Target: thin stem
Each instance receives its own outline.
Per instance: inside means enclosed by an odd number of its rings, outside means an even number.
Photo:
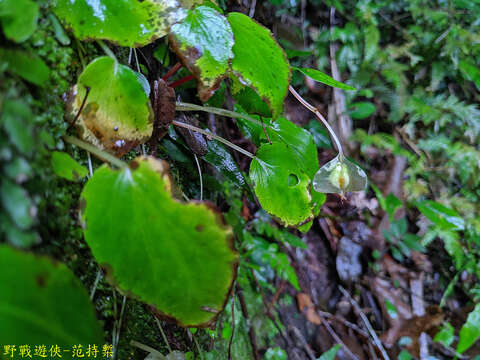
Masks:
[[[168,349],[169,353],[172,353],[172,350],[170,345],[159,320],[155,316],[155,320],[158,326],[161,333],[163,339]]]
[[[380,351],[385,360],[390,360],[388,355],[383,346],[381,342],[367,318],[365,314],[361,310],[360,306],[358,304],[346,290],[340,285],[338,287],[342,294],[347,297],[364,323],[374,342],[377,347]]]
[[[197,156],[195,153],[193,154],[195,159],[199,175],[200,183],[200,201],[204,200],[203,199],[203,179],[200,164]]]
[[[93,300],[96,290],[98,286],[98,284],[103,275],[101,270],[99,269],[97,273],[96,278],[92,287],[90,294],[90,300]]]
[[[206,136],[214,139],[221,142],[226,145],[243,154],[253,159],[255,156],[251,153],[246,150],[245,150],[225,139],[217,135],[211,133],[199,128],[189,124],[180,122],[179,122],[175,120],[171,122],[174,125],[198,132]]]
[[[184,77],[178,80],[168,84],[168,86],[174,88],[179,86],[185,83],[194,79],[194,75],[192,74],[189,75]]]
[[[137,68],[137,72],[140,73],[141,73],[140,65],[139,62],[136,50],[137,49],[133,48],[133,51],[136,63]]]
[[[204,359],[203,354],[203,353],[197,340],[194,334],[188,329],[188,330],[190,333],[193,339],[199,353],[200,357],[201,360],[203,360]]]
[[[74,126],[76,122],[80,116],[86,103],[87,98],[91,89],[91,88],[87,86],[85,87],[86,91],[86,92],[80,107],[75,117],[71,123],[69,125],[67,129],[67,133],[68,131],[73,126]]]
[[[317,108],[316,108],[300,96],[292,86],[289,86],[289,90],[300,103],[310,111],[314,113],[327,129],[330,135],[334,141],[338,150],[340,158],[344,159],[344,154],[342,146],[338,138],[328,122],[318,110]]]
[[[171,69],[167,71],[167,72],[162,78],[162,80],[166,81],[178,71],[183,65],[179,62],[177,62]]]
[[[110,57],[116,61],[114,62],[118,62],[118,61],[116,57],[110,48],[101,40],[97,40],[97,42],[104,52]]]
[[[90,154],[91,153],[87,151],[88,171],[89,169],[89,177],[90,179],[93,175],[93,169],[92,162]]]
[[[261,122],[248,115],[224,109],[212,107],[202,106],[194,104],[181,102],[176,102],[176,111],[201,111],[228,117],[235,118],[240,118],[245,119],[254,123],[260,126],[262,126]],[[268,124],[267,127],[271,127]]]
[[[73,145],[75,145],[93,154],[103,160],[109,162],[109,163],[118,167],[123,168],[127,166],[125,162],[106,152],[98,148],[93,145],[72,136],[65,135],[63,138],[64,141]]]
[[[132,340],[131,342],[130,340],[130,345],[134,346],[147,352],[152,353],[157,355],[161,358],[164,357],[162,353],[155,349],[151,347],[141,343],[137,341]]]

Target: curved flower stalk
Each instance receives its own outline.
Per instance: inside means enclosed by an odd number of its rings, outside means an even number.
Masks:
[[[315,191],[325,193],[337,193],[342,195],[346,192],[364,191],[367,185],[367,176],[363,170],[357,165],[345,158],[342,146],[340,141],[328,122],[316,108],[300,96],[292,86],[289,86],[289,90],[299,102],[309,110],[314,113],[327,129],[336,146],[338,153],[336,157],[321,167],[314,176],[313,185]]]

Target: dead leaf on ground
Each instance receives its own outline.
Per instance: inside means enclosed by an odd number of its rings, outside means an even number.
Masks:
[[[323,322],[322,321],[315,309],[315,307],[309,295],[304,293],[298,293],[296,297],[297,297],[297,302],[299,311],[304,314],[308,321],[309,321],[314,324],[319,325]]]

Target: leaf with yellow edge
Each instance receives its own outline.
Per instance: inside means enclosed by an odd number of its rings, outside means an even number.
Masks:
[[[172,185],[167,163],[148,157],[141,157],[132,161],[129,167],[115,171],[105,165],[98,169],[87,183],[81,195],[84,206],[82,217],[85,224],[85,239],[97,261],[107,269],[107,276],[123,291],[154,307],[163,316],[172,319],[182,326],[208,326],[224,307],[236,272],[237,254],[233,247],[233,236],[231,228],[224,224],[222,217],[212,205],[198,202],[182,203],[172,198]]]
[[[147,82],[143,75],[135,72],[128,67],[120,64],[110,57],[104,56],[93,60],[84,70],[80,76],[77,84],[74,88],[69,103],[67,116],[73,121],[85,102],[79,117],[75,124],[79,129],[80,135],[83,139],[118,156],[122,155],[135,146],[145,142],[151,137],[153,129],[153,113],[149,97],[150,90]]]

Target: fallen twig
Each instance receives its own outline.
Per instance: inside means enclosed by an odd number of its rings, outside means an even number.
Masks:
[[[359,305],[358,304],[348,292],[340,285],[339,284],[339,289],[342,293],[345,297],[346,296],[355,309],[367,328],[375,344],[380,351],[385,360],[389,360],[390,359],[380,340],[371,325],[368,319],[364,313],[362,311]]]

